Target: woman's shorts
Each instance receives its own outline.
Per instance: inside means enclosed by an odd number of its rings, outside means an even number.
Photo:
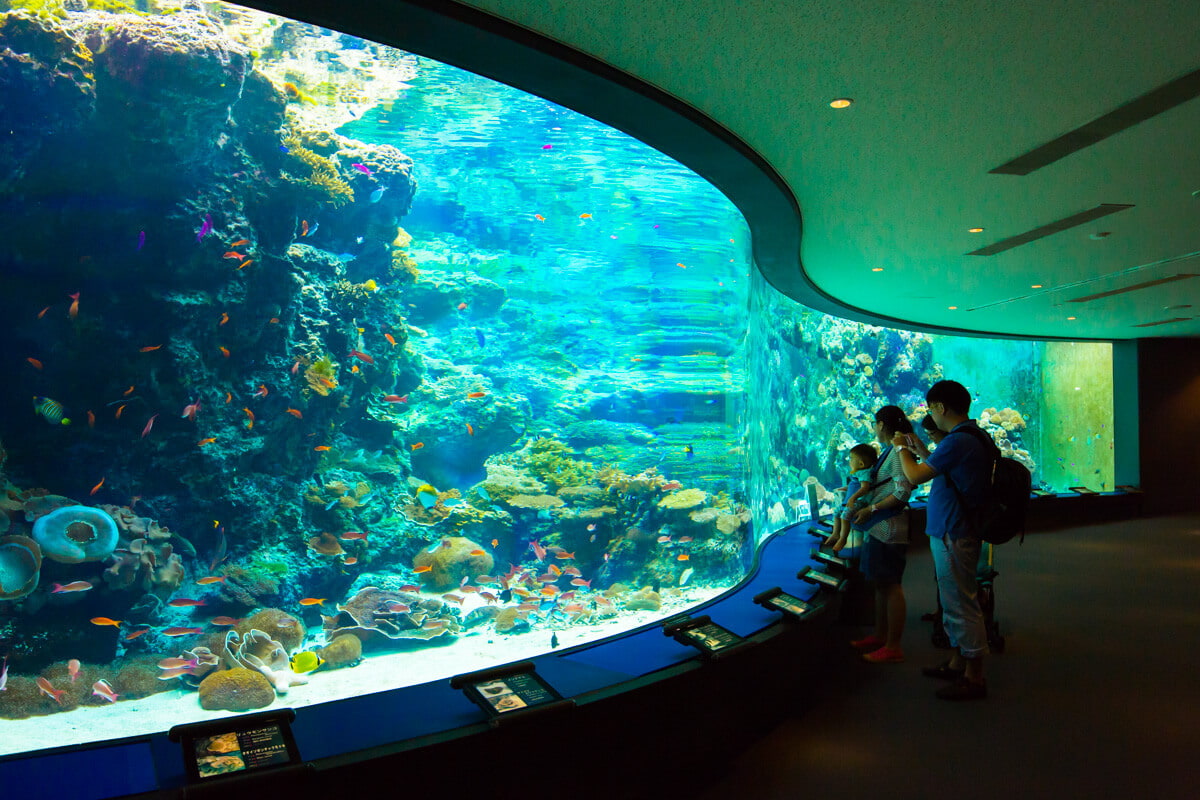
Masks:
[[[884,543],[867,534],[861,551],[859,567],[867,580],[878,583],[901,583],[906,564],[907,543]]]

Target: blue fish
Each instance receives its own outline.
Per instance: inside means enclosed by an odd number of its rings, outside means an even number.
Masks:
[[[284,145],[280,144],[279,147],[280,152],[286,154],[290,152],[289,148]]]
[[[418,494],[418,498],[425,509],[429,509],[437,504],[437,496],[427,492],[422,492]]]
[[[443,505],[447,507],[455,507],[463,504],[462,498],[448,498],[443,501]]]
[[[387,188],[388,187],[380,187],[371,193],[369,197],[369,203],[377,203],[381,199]]]
[[[486,501],[490,501],[490,496],[484,487],[478,487],[477,492],[480,496],[480,497]]]

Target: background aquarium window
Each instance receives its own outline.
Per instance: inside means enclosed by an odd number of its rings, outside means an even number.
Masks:
[[[767,534],[788,523],[809,518],[808,487],[815,484],[820,514],[829,513],[841,500],[830,491],[846,484],[848,450],[858,443],[873,443],[873,413],[883,405],[896,404],[907,413],[917,431],[925,414],[924,393],[937,380],[953,378],[972,391],[972,414],[1006,454],[1030,467],[1035,488],[1058,491],[1081,485],[1098,492],[1114,489],[1112,345],[1107,343],[1046,342],[926,334],[859,323],[809,310],[774,289],[755,270],[751,294],[750,369],[748,403],[748,465],[756,529]]]
[[[7,753],[150,732],[238,709],[309,704],[432,680],[615,634],[676,613],[727,589],[744,576],[753,548],[742,448],[749,285],[748,231],[738,211],[705,181],[644,144],[550,102],[408,53],[223,3],[8,0],[0,17],[0,98],[11,133],[0,151],[0,313],[7,378],[0,389],[0,599],[0,751]]]

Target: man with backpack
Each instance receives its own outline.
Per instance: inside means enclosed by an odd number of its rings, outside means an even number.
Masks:
[[[979,602],[976,572],[981,550],[980,511],[992,501],[992,477],[999,453],[991,438],[968,417],[971,400],[968,390],[956,381],[938,381],[927,391],[926,406],[938,428],[948,434],[924,462],[919,464],[904,435],[897,435],[893,443],[900,451],[900,464],[908,481],[916,485],[932,481],[927,508],[927,526],[946,632],[954,651],[948,662],[922,670],[926,676],[952,681],[936,693],[938,698],[949,700],[985,699],[987,692],[983,666],[988,649],[987,630]]]

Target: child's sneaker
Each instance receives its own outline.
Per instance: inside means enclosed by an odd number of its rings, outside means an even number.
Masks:
[[[870,651],[875,650],[884,646],[885,642],[884,640],[874,635],[870,635],[861,639],[851,641],[850,646],[856,649]]]
[[[901,648],[889,648],[885,646],[863,655],[864,660],[871,663],[900,663],[905,660],[903,652]]]

